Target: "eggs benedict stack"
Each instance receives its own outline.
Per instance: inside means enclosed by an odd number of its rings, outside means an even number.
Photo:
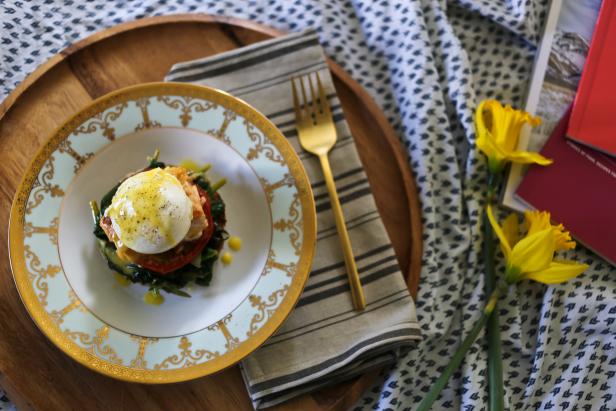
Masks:
[[[202,285],[208,285],[212,275],[212,267],[227,236],[224,227],[226,222],[224,204],[217,191],[225,180],[212,186],[202,170],[190,169],[180,166],[168,166],[158,161],[156,153],[145,169],[127,176],[102,199],[100,210],[95,202],[91,203],[95,224],[94,234],[98,237],[101,250],[111,268],[132,282],[150,285],[150,290],[157,293],[161,290],[183,296],[190,296],[181,290],[190,280]]]

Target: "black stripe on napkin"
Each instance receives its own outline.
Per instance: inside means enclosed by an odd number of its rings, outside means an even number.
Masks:
[[[311,69],[310,72],[317,71],[327,68],[326,62],[318,62],[302,67],[298,68],[288,72],[282,73],[274,77],[268,79],[264,79],[258,82],[247,84],[243,86],[226,90],[227,92],[238,95],[244,95],[285,83],[289,83],[290,87],[290,78],[300,73]],[[253,89],[251,88],[255,86],[261,86]],[[247,89],[249,90],[242,90]]]
[[[294,128],[287,131],[282,132],[286,136],[284,137],[290,138],[297,137],[298,133],[296,128]],[[337,113],[339,114],[335,114],[332,116],[334,123],[337,123],[342,121],[345,120],[344,114],[342,113]],[[340,140],[341,139],[337,140],[340,141]]]
[[[238,58],[248,54],[255,53],[268,48],[278,46],[284,44],[289,43],[302,37],[303,36],[291,36],[291,37],[277,41],[271,42],[264,42],[264,44],[259,44],[252,47],[248,47],[237,52],[226,55],[222,55],[221,57],[203,62],[178,67],[171,70],[167,75],[169,78],[175,74],[200,68],[204,68],[215,63],[223,62],[232,59]]]
[[[387,244],[371,250],[365,253],[355,257],[356,262],[374,256],[389,250],[393,250],[393,246],[390,244]],[[309,278],[313,278],[315,276],[326,273],[339,268],[344,267],[344,261],[341,261],[334,264],[316,269],[310,272]]]
[[[293,127],[295,130],[296,124],[296,120],[293,118],[292,120],[288,120],[283,122],[275,122],[275,125],[280,129],[288,127]],[[342,112],[342,108],[340,104],[331,105],[330,109],[334,116]],[[287,111],[287,110],[275,113],[276,115],[289,114],[293,113],[294,109]],[[271,121],[272,115],[267,116]]]
[[[371,221],[373,219],[363,220],[370,216],[378,216],[378,210],[373,210],[353,218],[349,220],[345,219],[346,226],[349,227],[356,223],[363,223]],[[328,236],[331,231],[337,232],[337,228],[334,224],[332,226],[318,230],[317,235],[317,240],[324,237]]]
[[[351,176],[355,174],[363,172],[363,168],[359,167],[344,172],[336,175],[334,175],[334,180],[337,181]],[[324,180],[321,180],[321,181],[311,184],[312,188],[314,189],[325,185],[326,184]]]
[[[270,119],[284,115],[290,114],[294,112],[294,108],[292,106],[291,108],[272,113],[268,114],[266,114],[266,117]],[[326,96],[328,100],[330,100],[335,97],[336,97],[336,93],[331,93]],[[332,105],[332,110],[336,107],[340,107],[339,103],[336,105]]]
[[[357,314],[350,317],[346,317],[337,321],[316,328],[279,340],[271,341],[261,346],[263,347],[270,346],[297,338],[310,333],[344,322],[361,315],[365,313],[375,311],[405,299],[411,298],[409,294],[407,293],[400,297],[395,299],[379,305],[375,307],[371,307],[367,306],[362,312],[357,313],[357,310],[354,309],[346,312],[347,313],[352,312],[356,312]],[[299,328],[295,330],[299,330],[304,327]],[[405,289],[400,291],[406,291]],[[398,294],[398,292],[393,294]]]
[[[375,221],[380,219],[380,217],[376,211],[377,215],[369,219],[353,224],[347,224],[347,228],[350,230],[357,228],[361,226],[370,222]],[[317,240],[322,240],[338,235],[337,231],[333,229],[333,231],[327,234],[317,237]]]
[[[320,44],[319,43],[317,38],[309,38],[307,40],[279,49],[242,60],[237,62],[192,74],[173,78],[172,81],[179,82],[192,82],[200,80],[204,78],[209,78],[228,73],[256,65],[262,62],[270,60],[284,55],[290,53]]]
[[[249,391],[252,394],[266,390],[272,387],[280,386],[290,382],[304,378],[343,361],[365,347],[391,338],[404,337],[419,336],[421,332],[417,329],[411,328],[409,329],[400,329],[391,331],[363,341],[341,354],[314,366],[306,368],[298,372],[248,386]]]
[[[363,312],[358,312],[355,308],[346,311],[308,323],[303,324],[297,328],[287,330],[284,332],[278,332],[273,336],[265,344],[261,345],[264,347],[270,345],[276,341],[279,337],[290,334],[296,331],[301,330],[314,325],[339,317],[344,315],[353,313],[354,315],[345,319],[345,320],[354,318],[358,316],[362,315]],[[371,302],[367,303],[366,307],[367,309],[389,298],[397,295],[403,293],[405,298],[409,296],[406,289],[402,289],[389,294]],[[386,305],[380,305],[378,307],[371,309],[371,311],[382,307]],[[317,330],[324,327],[320,327],[312,330]],[[398,299],[394,300],[398,302]]]
[[[339,195],[343,192],[347,191],[358,186],[365,184],[369,183],[368,182],[367,178],[364,178],[349,184],[339,187],[337,187],[337,191]],[[328,199],[330,195],[326,192],[318,195],[315,195],[314,198],[315,202],[316,202],[323,199]]]
[[[308,296],[301,297],[295,308],[297,308],[320,301],[324,299],[329,298],[342,293],[346,293],[350,291],[350,287],[348,282],[339,286],[331,288],[315,294]],[[399,267],[397,261],[395,263],[364,277],[360,278],[363,285],[369,284],[389,275],[399,271]]]
[[[333,283],[338,282],[347,278],[346,273],[341,274],[332,278],[308,285],[303,290],[304,293],[324,286]],[[358,272],[361,274],[386,263],[396,260],[396,256],[392,255],[379,260],[375,262],[369,264],[363,267],[358,267]]]
[[[360,189],[343,196],[339,196],[340,204],[344,204],[351,201],[364,197],[371,194],[371,189],[368,185],[367,187]],[[331,209],[331,202],[328,200],[325,201],[316,205],[316,209],[317,213],[318,213]]]
[[[351,136],[347,136],[339,139],[336,144],[334,148],[338,149],[342,147],[345,147],[346,145],[353,144],[354,142],[353,138]],[[297,155],[301,158],[300,159],[304,160],[308,158],[312,158],[316,157],[312,154],[306,151],[302,151]]]

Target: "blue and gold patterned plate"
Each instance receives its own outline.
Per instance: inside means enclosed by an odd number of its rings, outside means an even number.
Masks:
[[[44,145],[30,165],[19,187],[11,210],[9,247],[13,275],[22,300],[37,325],[50,340],[75,360],[101,373],[124,380],[148,383],[166,383],[186,380],[217,372],[239,361],[258,347],[281,325],[298,299],[307,278],[315,247],[316,217],[310,185],[299,158],[279,130],[261,114],[244,102],[218,90],[192,85],[172,83],[151,83],[123,89],[100,98],[60,127]],[[225,177],[228,183],[220,190],[227,205],[227,231],[243,240],[243,246],[229,266],[217,263],[210,287],[191,286],[189,299],[167,294],[165,303],[159,306],[146,305],[142,298],[146,288],[140,285],[120,286],[97,250],[88,202],[93,199],[98,200],[126,174],[142,167],[145,157],[158,148],[165,163],[176,164],[187,157],[198,163],[212,163],[212,180]]]

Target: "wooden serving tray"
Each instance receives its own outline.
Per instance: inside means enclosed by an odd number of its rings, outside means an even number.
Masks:
[[[18,86],[0,106],[0,217],[4,230],[0,230],[2,265],[0,269],[0,383],[21,411],[29,409],[52,410],[87,409],[132,410],[136,409],[163,410],[178,409],[253,410],[239,371],[236,366],[216,375],[183,383],[155,386],[126,383],[103,376],[80,365],[61,352],[38,330],[20,301],[10,270],[7,241],[9,212],[15,190],[29,162],[38,148],[59,124],[92,100],[116,89],[143,82],[160,81],[174,63],[211,55],[284,34],[276,30],[246,21],[198,14],[149,18],[124,24],[100,32],[68,48],[41,66]],[[336,64],[329,61],[338,93],[370,182],[380,212],[413,297],[417,293],[422,249],[420,208],[414,181],[405,155],[392,128],[379,108],[362,88]],[[281,410],[341,410],[350,407],[374,380],[376,372],[294,400],[272,409]]]

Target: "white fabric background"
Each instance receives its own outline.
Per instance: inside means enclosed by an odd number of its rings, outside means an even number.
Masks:
[[[547,7],[546,1],[516,0],[390,0],[333,0],[207,1],[185,0],[103,1],[66,1],[0,0],[0,94],[4,97],[37,66],[69,44],[103,28],[147,16],[185,12],[199,12],[243,17],[289,31],[317,27],[325,50],[370,92],[395,126],[408,151],[421,196],[424,230],[424,255],[417,309],[425,340],[393,369],[387,371],[357,405],[356,409],[414,409],[479,314],[483,299],[483,283],[480,256],[480,213],[485,171],[483,160],[474,150],[473,110],[479,100],[490,97],[521,107]],[[525,283],[509,294],[501,304],[506,409],[616,410],[616,269],[581,248],[568,256],[591,264],[591,268],[575,281],[556,287]],[[479,339],[437,403],[435,409],[481,410],[487,408],[485,340]],[[0,397],[0,409],[6,408]]]

